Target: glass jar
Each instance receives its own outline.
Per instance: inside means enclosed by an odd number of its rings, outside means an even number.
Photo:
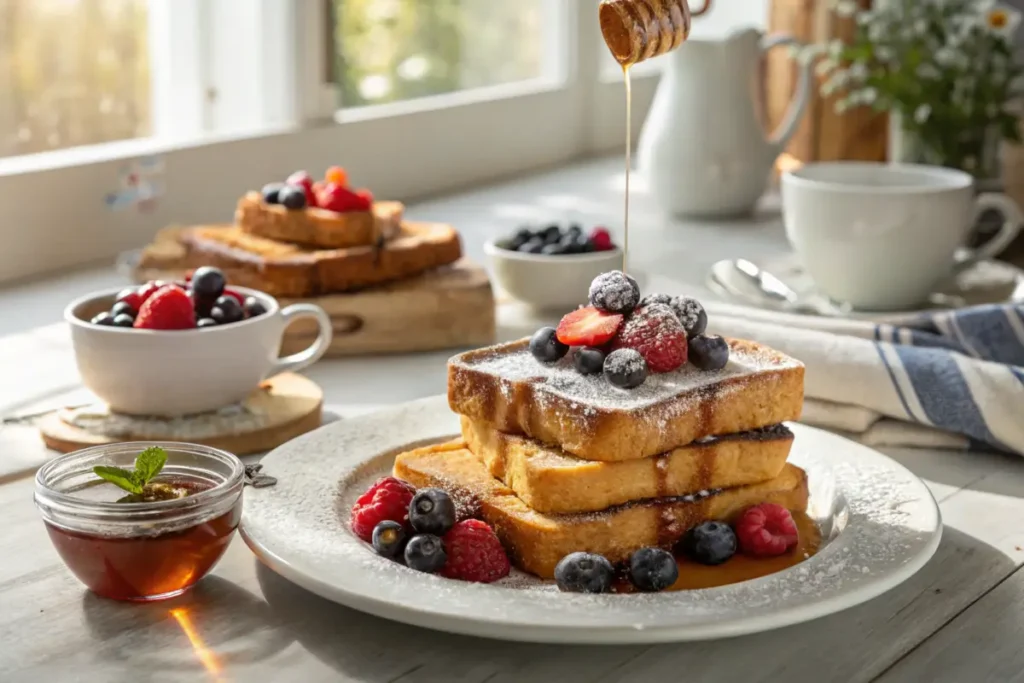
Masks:
[[[166,599],[183,593],[205,576],[222,556],[233,536],[241,517],[244,465],[235,455],[202,445],[164,442],[131,442],[97,446],[58,457],[41,467],[36,476],[35,501],[54,546],[71,572],[95,594],[117,600],[142,601]],[[135,459],[144,449],[156,446],[167,452],[166,464],[154,481],[172,483],[193,491],[184,498],[151,502],[115,502],[126,493],[95,475],[92,467],[102,465],[133,469]]]

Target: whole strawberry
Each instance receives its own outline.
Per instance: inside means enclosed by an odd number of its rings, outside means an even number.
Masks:
[[[687,334],[673,310],[665,304],[653,303],[636,310],[624,323],[612,343],[613,349],[629,348],[635,350],[641,354],[652,372],[660,373],[669,372],[677,369],[687,362],[688,350]]]
[[[494,531],[485,522],[474,519],[467,519],[458,523],[444,535],[443,541],[448,560],[439,573],[448,578],[475,582],[490,583],[507,576],[510,570],[510,563],[507,555]]]
[[[165,285],[154,292],[142,303],[133,326],[139,329],[164,330],[177,330],[190,329],[196,327],[195,313],[192,300],[185,290],[175,285]]]

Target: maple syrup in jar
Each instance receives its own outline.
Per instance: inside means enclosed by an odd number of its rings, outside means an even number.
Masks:
[[[231,541],[241,516],[244,468],[237,456],[198,444],[137,442],[98,446],[55,458],[37,472],[35,498],[51,541],[69,570],[94,593],[107,598],[132,601],[149,601],[175,597],[192,587],[214,567]],[[177,498],[140,502],[114,484],[98,477],[93,470],[94,465],[130,469],[139,453],[151,447],[161,448],[167,453],[166,463],[152,483],[176,489]]]

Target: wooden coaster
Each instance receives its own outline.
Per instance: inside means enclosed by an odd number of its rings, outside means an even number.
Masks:
[[[332,319],[334,332],[333,341],[326,355],[330,357],[363,354],[399,353],[486,346],[495,342],[495,300],[486,270],[464,257],[456,263],[420,275],[354,292],[280,301],[281,306],[299,302],[312,303],[323,308]],[[162,254],[160,268],[144,268],[139,265],[140,253],[122,255],[119,266],[137,283],[153,280],[181,280],[187,269],[180,265],[185,253],[176,240],[181,228],[170,227],[160,231],[146,252]],[[282,354],[290,354],[308,347],[317,332],[313,321],[301,320],[288,328],[282,346]]]
[[[64,453],[97,445],[133,441],[168,441],[198,443],[221,449],[240,456],[267,451],[320,426],[322,418],[323,392],[316,384],[301,375],[286,373],[268,379],[243,402],[214,412],[176,418],[152,418],[112,414],[104,404],[60,410],[41,418],[39,428],[44,442],[50,448]]]

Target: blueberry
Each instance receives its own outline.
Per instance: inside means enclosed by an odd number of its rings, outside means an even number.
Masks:
[[[520,228],[510,240],[508,240],[508,249],[515,251],[519,250],[521,246],[528,242],[533,236],[531,232],[528,228]]]
[[[409,521],[414,530],[420,533],[440,536],[444,534],[454,526],[456,519],[456,511],[454,503],[447,493],[442,490],[434,488],[426,488],[417,492],[412,499],[409,506]]]
[[[279,195],[280,191],[286,186],[282,183],[271,183],[264,186],[261,190],[263,201],[268,204],[277,204],[280,202]]]
[[[240,321],[245,316],[241,306],[233,296],[223,295],[217,298],[211,311],[210,316],[219,324],[226,324]]]
[[[542,251],[545,244],[542,239],[532,238],[519,247],[518,251],[524,253],[531,253],[538,254]]]
[[[572,223],[567,230],[567,234],[571,236],[578,236],[582,235],[583,231],[581,225],[577,223]]]
[[[733,530],[728,524],[714,521],[707,521],[689,530],[684,536],[680,543],[680,548],[685,555],[697,563],[708,565],[719,565],[731,558],[737,552],[737,539]]]
[[[213,327],[218,325],[217,321],[211,318],[200,318],[197,322],[197,327],[200,328]]]
[[[554,573],[557,584],[560,590],[564,592],[589,593],[593,594],[610,592],[614,575],[613,566],[604,556],[582,552],[576,552],[563,557],[556,566]]]
[[[562,239],[562,232],[560,228],[557,224],[552,224],[544,229],[540,234],[541,237],[546,244],[556,243]]]
[[[578,253],[590,253],[595,251],[595,244],[585,235],[581,235],[576,238],[578,245]]]
[[[614,313],[628,313],[636,307],[640,300],[640,289],[636,280],[618,270],[604,273],[596,277],[591,284],[589,291],[589,300],[590,304],[602,310]]]
[[[660,548],[646,547],[633,552],[629,562],[629,577],[634,586],[642,591],[653,592],[661,591],[675,583],[679,573],[677,563],[672,554]]]
[[[688,338],[692,339],[705,332],[708,322],[707,314],[704,308],[696,299],[689,297],[674,297],[671,305],[687,334]]]
[[[116,316],[123,314],[129,315],[134,318],[136,312],[128,302],[124,301],[120,301],[115,303],[111,310],[111,315]]]
[[[404,551],[405,562],[409,568],[419,571],[430,573],[436,572],[443,567],[447,560],[447,555],[444,549],[442,541],[439,537],[429,534],[421,534],[413,537],[407,544]]]
[[[633,349],[624,348],[613,351],[605,359],[603,369],[607,380],[615,386],[626,389],[634,388],[642,384],[646,380],[648,372],[647,363],[639,352]]]
[[[376,552],[382,556],[394,559],[400,557],[404,551],[408,536],[403,525],[395,521],[386,520],[377,524],[372,533],[372,544]]]
[[[728,344],[720,335],[699,335],[694,337],[689,341],[688,354],[689,362],[699,369],[709,371],[723,369],[728,362],[730,351]]]
[[[549,327],[545,327],[537,331],[531,338],[529,344],[529,348],[533,356],[539,361],[545,363],[552,363],[557,361],[564,357],[570,348],[558,340],[555,328]]]
[[[130,328],[134,326],[134,317],[130,315],[122,313],[113,317],[112,325],[116,327]]]
[[[264,305],[257,297],[250,296],[245,299],[244,308],[245,316],[250,318],[262,315],[267,312],[267,308]]]
[[[600,349],[587,347],[579,349],[575,352],[573,360],[575,368],[581,373],[585,375],[598,374],[602,372],[605,360],[605,354]]]
[[[101,312],[95,316],[89,321],[93,324],[103,326],[112,326],[113,324],[114,316],[109,312]]]
[[[191,288],[196,297],[212,302],[222,295],[226,284],[226,279],[222,271],[216,268],[207,266],[196,269],[193,275],[191,283]]]
[[[549,244],[545,244],[540,252],[545,255],[563,255],[565,252],[561,244],[562,243],[553,243]]]
[[[296,210],[306,208],[306,197],[305,190],[300,187],[287,185],[279,190],[278,197],[280,204],[291,210]]]

